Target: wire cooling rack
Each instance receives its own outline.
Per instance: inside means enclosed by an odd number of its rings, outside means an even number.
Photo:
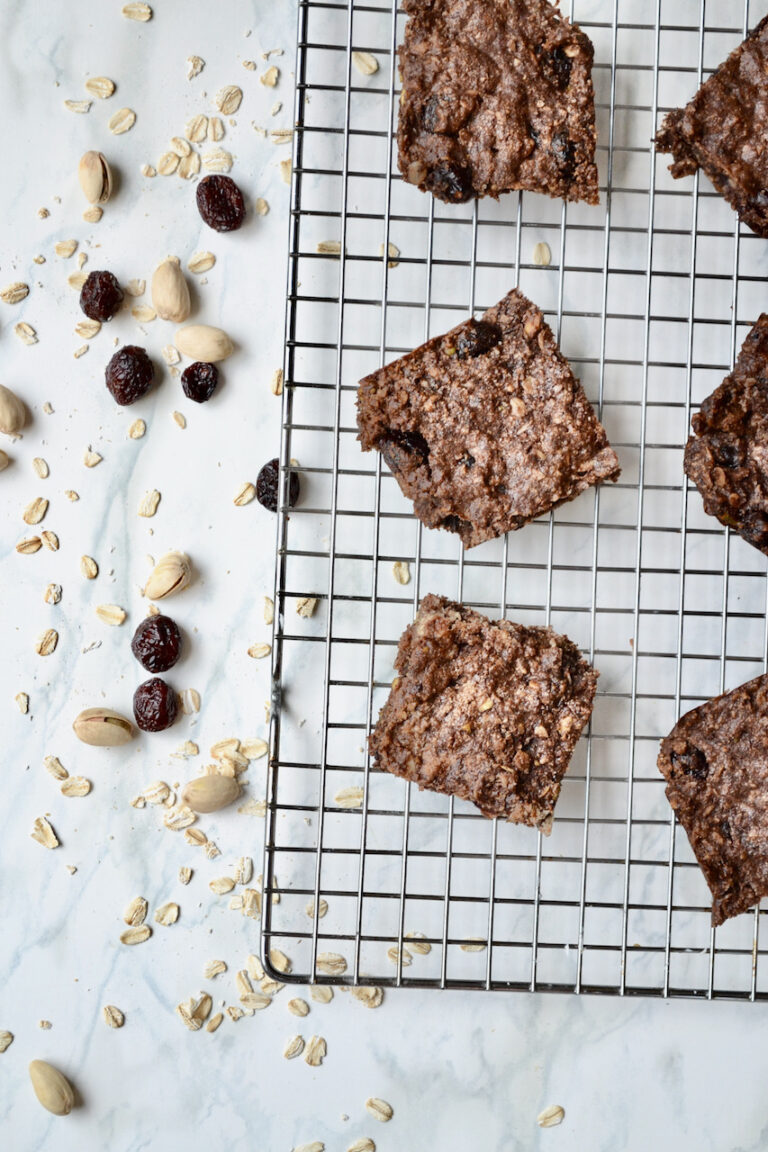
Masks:
[[[720,382],[765,301],[766,245],[745,229],[703,176],[675,182],[648,144],[665,110],[684,103],[766,9],[726,0],[563,0],[562,8],[593,38],[601,206],[568,205],[529,193],[447,207],[400,180],[393,137],[400,91],[394,56],[405,20],[394,4],[300,0],[282,456],[297,461],[303,492],[299,506],[279,518],[274,671],[262,935],[265,965],[274,946],[291,954],[294,980],[336,983],[758,998],[768,996],[768,942],[757,910],[711,930],[708,892],[685,837],[666,802],[656,762],[658,743],[683,711],[766,670],[766,559],[703,513],[700,497],[685,482],[681,459],[692,410]],[[516,283],[542,307],[618,450],[623,470],[619,484],[589,491],[521,531],[463,553],[456,537],[422,528],[377,453],[362,454],[356,441],[355,396],[357,379],[498,300]],[[391,682],[397,640],[426,592],[444,593],[489,614],[553,627],[572,636],[601,673],[594,713],[564,781],[552,835],[485,819],[468,803],[425,792],[369,767],[366,742]],[[364,76],[352,61],[355,51],[374,53],[379,71]],[[401,586],[392,575],[395,561],[408,561],[411,582]],[[550,246],[550,264],[533,263],[538,242]],[[318,600],[311,618],[296,611],[307,597]]]

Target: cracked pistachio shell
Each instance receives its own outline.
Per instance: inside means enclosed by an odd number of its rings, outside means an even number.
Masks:
[[[194,811],[200,813],[212,813],[224,808],[234,802],[239,797],[240,789],[237,779],[216,774],[201,776],[187,783],[182,790],[182,801]]]
[[[78,738],[84,743],[94,746],[108,747],[121,745],[131,740],[133,733],[133,727],[130,721],[118,713],[108,708],[94,707],[83,710],[76,718],[73,724],[73,729]]]
[[[144,591],[145,596],[151,600],[158,600],[177,593],[187,588],[191,580],[191,565],[188,557],[184,552],[172,551],[162,556],[154,567],[146,584]]]
[[[33,1060],[29,1066],[29,1073],[33,1088],[39,1102],[50,1112],[58,1116],[68,1115],[71,1111],[74,1104],[74,1092],[68,1080],[59,1070],[42,1060]]]
[[[86,199],[92,204],[106,203],[111,196],[113,184],[111,170],[107,161],[103,154],[94,150],[89,150],[83,155],[79,163],[78,174],[81,187]]]
[[[0,385],[0,432],[9,435],[17,435],[26,424],[26,410],[22,401],[7,387]]]

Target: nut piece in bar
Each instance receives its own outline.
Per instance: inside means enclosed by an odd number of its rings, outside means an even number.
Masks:
[[[768,127],[768,20],[767,16],[714,72],[685,107],[674,109],[668,113],[655,139],[657,152],[673,154],[670,170],[674,178],[692,175],[700,166],[720,194],[738,214],[740,220],[761,237],[768,238],[768,149],[764,146]]]
[[[712,895],[712,924],[716,926],[753,906],[768,893],[768,676],[763,675],[686,713],[662,742],[657,766],[667,782],[666,795],[686,833]]]
[[[749,543],[768,556],[768,314],[762,314],[747,336],[733,370],[718,388],[704,400],[699,411],[692,419],[693,434],[687,442],[684,457],[684,470],[702,495],[705,511],[730,527]]]
[[[402,85],[398,132],[399,168],[406,181],[450,204],[522,189],[572,201],[599,202],[598,175],[595,160],[596,129],[592,78],[593,46],[589,38],[546,0],[403,0],[403,9],[408,16],[399,57]]]
[[[361,381],[358,390],[358,429],[363,450],[379,449],[422,523],[456,532],[468,548],[518,528],[601,481],[618,479],[619,462],[582,388],[561,354],[540,310],[516,288],[478,320],[470,319]]]
[[[495,621],[441,596],[425,595],[415,620],[401,637],[394,666],[398,673],[370,740],[370,750],[378,768],[417,783],[420,788],[453,795],[474,803],[485,816],[502,818],[550,832],[561,783],[580,734],[591,714],[598,676],[569,639],[548,628],[523,626],[505,620]]]

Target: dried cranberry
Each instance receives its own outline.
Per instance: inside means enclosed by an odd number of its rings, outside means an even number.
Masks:
[[[482,320],[477,321],[473,319],[466,322],[456,341],[456,354],[459,359],[473,358],[487,352],[501,341],[502,333],[499,327]]]
[[[673,750],[670,757],[673,768],[680,768],[686,776],[690,776],[698,780],[706,779],[709,772],[709,766],[705,756],[701,750],[692,745],[686,744],[685,749],[681,751]]]
[[[150,388],[154,379],[154,366],[146,351],[141,347],[129,345],[117,351],[110,360],[105,371],[106,386],[118,404],[129,405],[141,398]]]
[[[575,165],[575,148],[573,142],[568,139],[567,135],[563,131],[553,135],[551,145],[551,151],[555,159],[562,168],[562,175],[565,180],[570,180],[573,176]]]
[[[198,403],[202,403],[210,399],[218,385],[218,371],[215,364],[202,362],[195,362],[185,369],[181,376],[183,390],[188,398]]]
[[[256,488],[257,499],[265,508],[276,513],[281,489],[279,460],[275,458],[263,466],[258,474]],[[288,506],[293,507],[297,503],[300,493],[300,483],[298,473],[290,470]]]
[[[80,306],[85,315],[91,319],[102,323],[111,320],[120,308],[124,298],[124,294],[115,276],[110,271],[92,271],[88,276],[81,290],[80,299]]]
[[[560,91],[564,91],[568,86],[570,81],[572,62],[562,47],[558,45],[549,50],[543,49],[540,45],[536,50],[537,55],[550,70]]]
[[[169,670],[178,660],[181,653],[181,636],[178,626],[170,617],[159,615],[149,616],[140,623],[135,632],[131,644],[133,654],[146,670],[154,674]]]
[[[467,201],[473,196],[472,179],[472,174],[469,168],[453,165],[446,162],[438,164],[428,172],[425,182],[425,187],[437,198],[448,203],[462,203]]]
[[[177,715],[178,703],[176,694],[165,681],[159,678],[152,678],[139,685],[134,694],[133,707],[136,724],[142,731],[151,732],[163,731],[173,724]]]
[[[391,429],[387,434],[379,439],[377,446],[391,471],[395,473],[401,471],[407,464],[428,465],[428,458],[430,450],[427,442],[419,432],[412,430],[403,431]]]
[[[218,232],[229,232],[239,229],[244,222],[246,211],[243,194],[235,182],[228,176],[216,174],[204,177],[198,185],[196,195],[198,209],[204,222]]]

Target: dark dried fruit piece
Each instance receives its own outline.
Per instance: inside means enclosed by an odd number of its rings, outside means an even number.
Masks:
[[[180,630],[174,621],[167,616],[159,614],[154,616],[149,616],[140,623],[135,632],[131,644],[132,653],[145,669],[153,674],[169,670],[180,659],[182,640]]]
[[[202,403],[210,399],[218,385],[218,371],[215,364],[197,361],[184,370],[181,378],[183,390],[188,398],[198,403]]]
[[[81,290],[80,299],[80,306],[85,315],[91,319],[102,323],[111,320],[120,308],[124,298],[124,294],[116,278],[111,272],[103,270],[99,271],[93,270],[88,276]]]
[[[277,512],[278,500],[281,489],[280,479],[279,460],[274,458],[262,467],[257,477],[256,490],[257,498],[262,505],[270,511]],[[300,491],[300,483],[298,474],[291,469],[290,473],[288,506],[293,508],[299,499]]]
[[[154,366],[146,351],[138,346],[128,345],[117,351],[110,360],[105,371],[106,386],[118,404],[126,406],[133,403],[142,397],[150,388],[154,379]]]
[[[144,732],[157,732],[165,730],[173,724],[177,716],[178,702],[176,694],[165,681],[159,678],[154,678],[141,683],[134,693],[133,702],[134,715],[137,726]]]
[[[402,469],[406,462],[420,463],[428,466],[429,446],[427,442],[419,432],[412,430],[403,431],[392,429],[376,443],[391,472],[396,473]]]
[[[226,175],[215,174],[204,177],[198,185],[196,195],[197,206],[201,216],[205,223],[218,232],[229,232],[239,229],[244,222],[246,211],[243,194],[235,182]]]
[[[670,758],[673,769],[680,769],[686,776],[690,776],[698,780],[706,779],[709,772],[709,766],[705,757],[701,750],[690,744],[686,744],[684,751],[671,750]]]
[[[467,201],[473,196],[472,179],[472,174],[469,168],[444,163],[440,163],[429,171],[425,180],[425,187],[437,197],[447,203],[462,203]]]
[[[469,320],[463,331],[459,334],[456,344],[456,354],[459,360],[476,357],[485,353],[502,341],[502,330],[496,325],[480,320]]]
[[[559,90],[563,91],[569,86],[572,66],[572,61],[561,46],[557,45],[548,51],[538,45],[536,52],[538,57],[551,72]]]

